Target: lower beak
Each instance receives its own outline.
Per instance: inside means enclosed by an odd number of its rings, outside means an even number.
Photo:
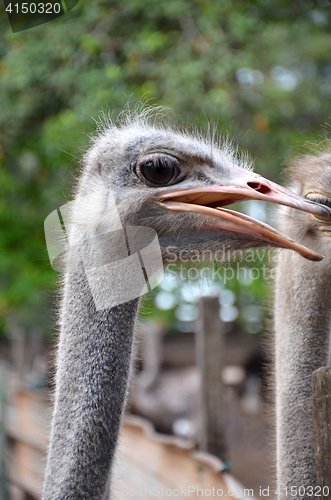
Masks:
[[[207,218],[212,227],[224,231],[234,232],[246,235],[253,239],[266,242],[273,246],[295,250],[304,257],[310,260],[322,260],[322,256],[297,243],[268,225],[243,214],[222,207],[245,200],[263,200],[301,210],[312,214],[327,221],[331,221],[331,211],[326,207],[301,197],[274,183],[252,172],[245,172],[246,179],[241,179],[233,185],[215,185],[198,188],[178,189],[164,192],[158,200],[167,210],[199,214]]]

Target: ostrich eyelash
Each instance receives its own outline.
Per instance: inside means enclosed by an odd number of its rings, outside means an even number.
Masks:
[[[326,206],[330,208],[331,208],[331,199],[323,196],[316,193],[317,194],[307,194],[305,197],[310,200],[315,202]]]
[[[318,200],[318,203],[325,205],[331,208],[331,199],[323,198],[322,198]]]

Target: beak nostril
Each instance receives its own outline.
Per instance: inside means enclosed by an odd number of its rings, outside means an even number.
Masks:
[[[258,182],[247,182],[247,185],[251,188],[263,194],[268,194],[272,193],[271,189],[269,187],[262,184]]]

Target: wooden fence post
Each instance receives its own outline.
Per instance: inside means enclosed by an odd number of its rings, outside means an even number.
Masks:
[[[314,428],[315,448],[317,483],[322,489],[320,498],[324,500],[331,498],[331,367],[318,368],[313,373],[313,408]],[[324,487],[329,487],[323,490]]]
[[[217,456],[225,462],[228,460],[227,454],[226,435],[226,419],[224,395],[224,388],[222,380],[222,374],[224,363],[224,335],[222,331],[221,322],[219,315],[219,301],[217,296],[206,296],[200,298],[200,324],[196,336],[196,350],[197,364],[201,372],[200,430],[199,445],[201,451],[206,451]]]

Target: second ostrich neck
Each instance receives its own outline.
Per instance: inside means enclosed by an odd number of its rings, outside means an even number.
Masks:
[[[134,300],[107,310],[96,311],[84,271],[66,275],[63,305],[61,312],[61,326],[57,373],[54,416],[44,494],[47,499],[68,500],[109,498],[108,480],[125,400],[130,363],[134,326],[138,308],[138,300]]]
[[[286,498],[286,488],[288,497],[291,486],[299,489],[300,485],[306,488],[316,486],[315,452],[314,447],[312,398],[312,374],[314,370],[326,365],[328,361],[328,351],[331,315],[329,296],[331,287],[331,269],[325,260],[319,263],[309,263],[294,253],[281,251],[277,268],[275,321],[276,337],[276,371],[277,375],[276,386],[278,488],[279,492],[278,498]]]

